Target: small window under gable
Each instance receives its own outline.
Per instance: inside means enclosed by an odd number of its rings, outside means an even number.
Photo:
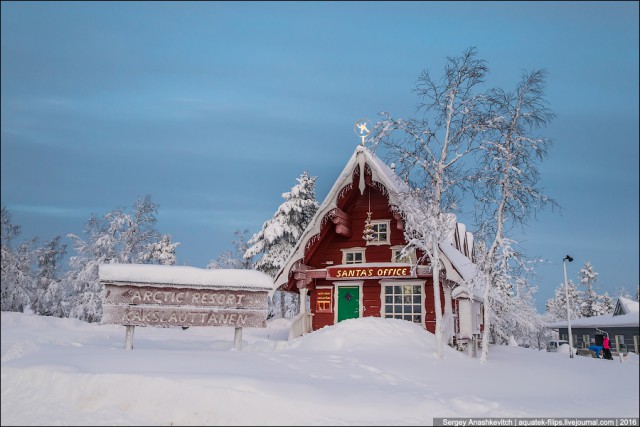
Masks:
[[[404,246],[392,246],[391,249],[392,256],[391,257],[391,262],[400,263],[408,263],[413,265],[417,264],[417,259],[415,249],[413,248],[408,251],[408,253],[401,257]]]
[[[365,255],[365,248],[358,247],[354,248],[350,248],[341,250],[343,254],[342,260],[342,264],[361,264],[366,262]]]
[[[373,240],[367,242],[367,245],[386,245],[390,244],[390,220],[372,220],[371,224],[373,228]]]

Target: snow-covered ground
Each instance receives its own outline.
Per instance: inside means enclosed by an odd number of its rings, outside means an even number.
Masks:
[[[80,321],[3,312],[1,320],[1,425],[429,425],[434,417],[639,417],[639,358],[632,354],[625,363],[582,357],[569,358],[567,353],[552,353],[516,347],[492,347],[486,364],[446,347],[444,360],[436,359],[434,337],[415,324],[399,320],[368,318],[348,320],[287,342],[288,320],[270,321],[267,329],[244,329],[242,351],[233,350],[233,328],[135,328],[134,350],[124,351],[124,326],[89,324]]]

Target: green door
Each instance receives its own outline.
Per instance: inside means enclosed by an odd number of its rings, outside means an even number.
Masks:
[[[360,304],[359,303],[359,287],[355,286],[342,286],[338,288],[338,317],[337,321],[339,322],[346,319],[357,318],[359,317]]]

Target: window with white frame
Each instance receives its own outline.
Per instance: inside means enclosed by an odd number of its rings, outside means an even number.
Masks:
[[[366,262],[365,255],[365,248],[350,248],[348,249],[343,249],[342,251],[343,255],[342,264],[360,264]]]
[[[417,260],[416,256],[415,249],[413,248],[406,252],[404,256],[402,256],[402,253],[404,246],[394,246],[390,248],[392,253],[391,262],[400,263],[405,263],[416,264]]]
[[[373,239],[367,242],[367,245],[379,245],[390,244],[390,220],[375,220],[371,222],[373,230]]]
[[[420,324],[422,323],[422,285],[384,285],[384,312],[385,318],[394,318],[409,321]]]

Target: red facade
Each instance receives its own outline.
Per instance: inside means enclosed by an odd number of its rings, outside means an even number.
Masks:
[[[351,317],[370,316],[403,318],[420,324],[431,332],[435,332],[435,314],[432,276],[428,267],[428,260],[423,267],[418,269],[406,264],[393,262],[393,250],[400,250],[405,244],[402,218],[390,203],[387,189],[380,183],[373,180],[369,164],[365,168],[365,189],[361,194],[359,167],[355,166],[350,184],[346,184],[336,195],[335,204],[336,208],[325,213],[318,233],[307,241],[302,256],[288,271],[284,270],[281,274],[288,278],[282,289],[296,292],[305,287],[310,298],[313,330],[335,324],[343,314],[343,308],[353,304],[352,311],[343,315]],[[362,237],[369,211],[373,222],[384,220],[383,225],[389,234],[388,241],[367,243]],[[352,264],[345,258],[349,252],[361,252],[362,263]],[[414,254],[414,261],[419,260],[422,254]],[[443,289],[441,285],[441,302],[445,300]],[[356,299],[360,307],[355,307]]]

